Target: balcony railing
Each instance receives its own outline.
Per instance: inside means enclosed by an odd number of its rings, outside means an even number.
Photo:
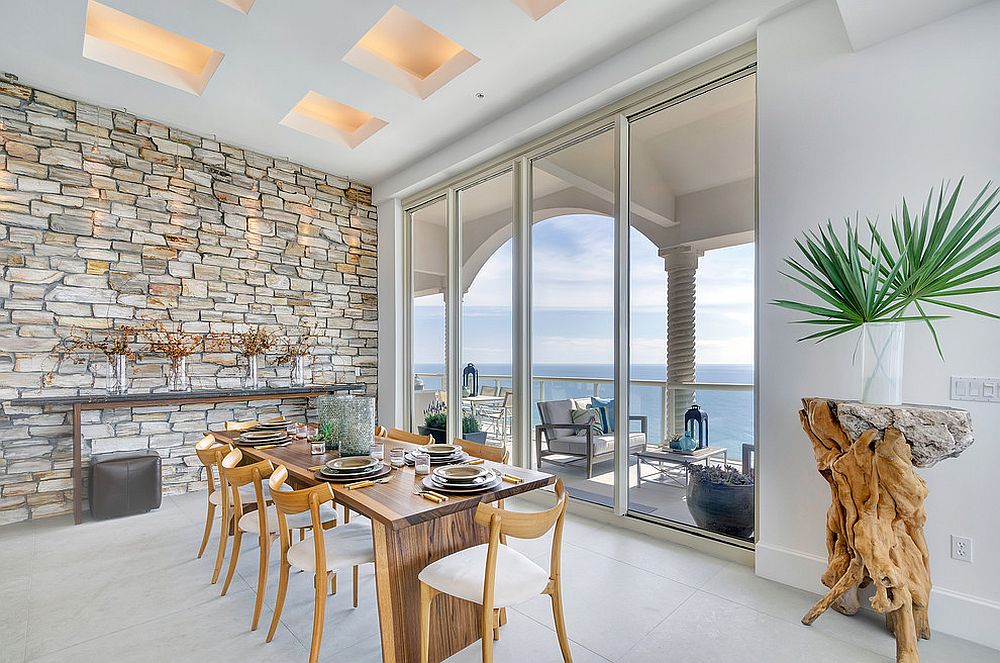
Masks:
[[[657,410],[649,413],[648,408],[632,408],[633,414],[647,415],[650,420],[650,432],[659,429],[659,440],[665,440],[675,433],[671,429],[668,413],[673,411],[673,400],[679,392],[711,391],[726,392],[754,392],[754,385],[743,383],[722,383],[692,382],[674,383],[663,380],[647,379],[634,379],[630,381],[630,387],[658,391]],[[544,401],[555,385],[564,384],[585,385],[591,396],[610,396],[615,381],[611,378],[582,377],[572,376],[533,376],[533,399],[537,393],[535,400]],[[511,375],[491,375],[479,374],[480,386],[507,387],[511,386]],[[415,373],[415,376],[425,381],[425,388],[431,390],[442,389],[445,375],[441,373]],[[589,394],[582,393],[572,396],[559,393],[558,398],[573,397],[582,397]],[[537,413],[533,408],[532,418],[537,420]],[[548,395],[546,385],[550,387]],[[601,387],[608,387],[604,392]]]

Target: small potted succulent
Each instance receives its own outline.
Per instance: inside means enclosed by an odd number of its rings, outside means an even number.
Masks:
[[[424,411],[425,419],[424,424],[418,427],[419,435],[432,435],[437,443],[443,444],[448,442],[447,435],[447,406],[442,402],[438,400],[429,405]],[[478,420],[470,413],[464,413],[462,422],[463,430],[462,437],[466,440],[485,444],[487,436],[486,431],[480,431]]]
[[[708,467],[691,463],[686,493],[687,506],[696,524],[700,527],[722,534],[745,539],[750,538],[754,530],[754,477],[752,471],[746,474],[732,467],[724,465],[712,465]]]

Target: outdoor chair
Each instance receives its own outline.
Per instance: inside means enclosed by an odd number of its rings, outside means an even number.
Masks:
[[[612,458],[614,454],[614,431],[603,434],[596,433],[590,423],[573,423],[571,414],[572,410],[591,407],[590,398],[579,398],[548,401],[541,401],[537,403],[541,421],[535,428],[535,437],[537,457],[540,469],[543,460],[553,463],[564,465],[577,460],[563,462],[551,460],[551,456],[572,456],[586,461],[586,471],[588,479],[593,477],[593,467],[596,462]],[[639,422],[639,431],[629,432],[628,451],[629,455],[645,449],[647,434],[647,417],[643,415],[631,415],[628,422]]]

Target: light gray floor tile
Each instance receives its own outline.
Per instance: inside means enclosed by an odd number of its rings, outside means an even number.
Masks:
[[[687,662],[739,661],[749,663],[845,663],[886,663],[888,659],[867,650],[827,636],[823,634],[756,611],[737,603],[699,591],[620,659],[632,663],[660,663],[673,654]]]
[[[128,661],[132,663],[172,663],[178,661],[266,661],[276,663],[303,663],[309,653],[295,638],[282,627],[271,644],[265,644],[266,628],[251,633],[247,628],[254,595],[243,591],[230,600],[220,599],[189,610],[183,610],[114,632],[36,659],[40,663],[90,663],[94,661]],[[270,611],[264,616],[270,620]]]
[[[564,545],[563,566],[563,588],[567,627],[570,638],[605,658],[615,661],[694,592],[690,587],[573,545]],[[552,626],[551,601],[546,595],[515,608],[543,625]]]
[[[259,660],[304,661],[311,636],[313,602],[312,575],[293,572],[281,624],[273,644],[263,644],[277,591],[279,544],[272,544],[265,604],[258,632],[248,631],[257,579],[257,539],[246,536],[230,594],[219,598],[220,585],[209,585],[218,539],[218,524],[202,560],[195,559],[204,523],[206,492],[165,497],[162,508],[149,514],[74,526],[65,516],[0,529],[0,663],[20,663],[25,660],[66,661],[118,660],[139,661],[207,660],[240,663]],[[808,629],[798,622],[817,596],[756,577],[751,569],[711,558],[692,550],[571,514],[565,525],[563,567],[568,629],[577,662],[713,661],[890,661],[895,645],[876,614],[846,617],[830,611]],[[328,598],[321,660],[377,663],[381,658],[373,570],[362,566],[360,607],[352,608],[350,572],[340,578],[337,596]],[[497,663],[542,663],[560,660],[548,597],[540,597],[513,610],[495,651]],[[983,663],[1000,661],[1000,652],[937,633],[920,645],[923,663]],[[552,537],[511,543],[547,568]],[[479,661],[478,642],[449,659],[451,663]],[[508,508],[535,512],[543,507],[517,499],[508,501]]]

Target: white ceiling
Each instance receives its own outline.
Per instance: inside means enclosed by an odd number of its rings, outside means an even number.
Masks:
[[[202,95],[195,96],[81,57],[87,0],[4,0],[0,69],[18,75],[23,82],[83,100],[119,108],[166,123],[373,184],[534,99],[556,83],[579,74],[616,53],[714,3],[709,0],[628,0],[628,11],[610,0],[566,0],[536,23],[510,0],[398,0],[396,4],[478,56],[481,61],[423,101],[341,61],[344,55],[394,3],[388,0],[257,0],[247,16],[216,0],[103,0],[108,5],[225,53],[224,59]],[[310,89],[388,121],[387,126],[353,150],[341,144],[319,140],[278,123]],[[474,98],[482,90],[485,100]]]

